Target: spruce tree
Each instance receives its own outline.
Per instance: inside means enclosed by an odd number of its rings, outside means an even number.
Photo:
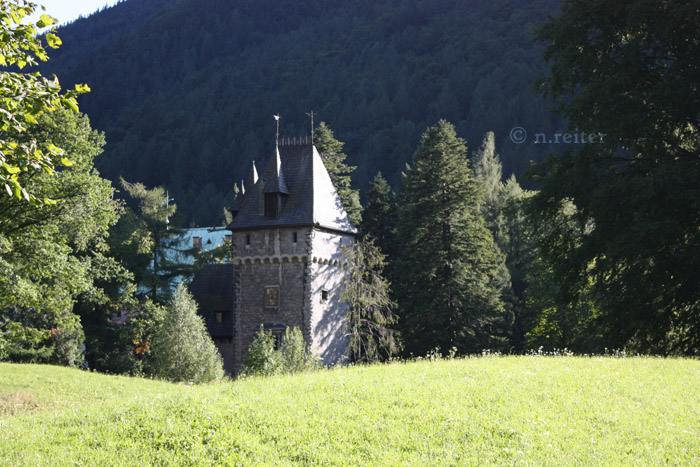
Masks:
[[[401,347],[397,332],[392,328],[397,322],[397,318],[393,311],[396,305],[390,298],[390,285],[383,274],[386,256],[379,250],[372,239],[365,237],[344,251],[343,258],[348,267],[344,282],[343,298],[348,304],[346,324],[350,340],[350,359],[354,362],[369,362],[388,359],[397,354]]]
[[[342,152],[344,143],[335,139],[333,132],[323,121],[316,129],[315,127],[313,134],[314,144],[319,152],[326,168],[336,189],[349,218],[354,225],[360,225],[362,217],[362,208],[359,197],[359,191],[351,188],[351,175],[357,167],[349,166],[345,162],[347,155]]]
[[[378,172],[370,184],[367,194],[367,204],[362,214],[362,219],[361,230],[364,234],[376,239],[376,243],[384,254],[388,253],[387,245],[391,228],[391,223],[392,205],[390,195],[391,188],[380,172]]]
[[[496,279],[501,258],[479,209],[484,199],[481,186],[475,179],[468,165],[466,142],[456,136],[454,126],[442,120],[425,132],[411,165],[405,173],[398,201],[397,245],[400,249],[392,269],[401,325],[406,351],[420,356],[437,347],[445,351],[455,347],[459,353],[477,352],[485,348],[501,348],[504,343],[504,312]]]

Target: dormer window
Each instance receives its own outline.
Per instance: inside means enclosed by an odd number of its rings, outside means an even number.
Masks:
[[[279,195],[276,193],[265,193],[265,219],[277,219],[279,215]]]

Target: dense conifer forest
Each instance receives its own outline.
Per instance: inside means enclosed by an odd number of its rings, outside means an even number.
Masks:
[[[549,104],[534,92],[532,82],[547,71],[542,60],[542,47],[533,43],[531,29],[559,8],[556,0],[515,1],[411,0],[402,2],[361,0],[352,2],[275,0],[206,1],[145,0],[125,2],[58,29],[63,44],[42,68],[43,74],[57,73],[64,87],[86,82],[93,90],[80,98],[81,110],[90,115],[94,127],[106,133],[105,153],[96,163],[103,176],[115,181],[120,177],[167,188],[178,203],[184,223],[221,224],[223,207],[233,198],[233,183],[243,178],[250,160],[269,154],[274,144],[274,113],[282,113],[281,137],[307,135],[310,124],[304,113],[315,110],[317,123],[324,120],[345,145],[349,164],[357,166],[352,185],[366,189],[378,170],[396,188],[406,163],[410,162],[424,130],[442,118],[452,122],[471,150],[477,148],[487,131],[494,131],[505,175],[522,174],[532,160],[541,161],[549,148],[545,145],[515,144],[508,139],[511,128],[518,125],[532,132],[555,132],[564,126],[559,118],[548,112]]]

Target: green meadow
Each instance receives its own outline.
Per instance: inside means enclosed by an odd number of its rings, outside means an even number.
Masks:
[[[685,359],[584,357],[496,357],[443,359],[337,369],[298,375],[248,379],[196,386],[117,376],[109,376],[52,366],[0,364],[0,465],[139,465],[143,466],[294,465],[457,465],[593,465],[700,465],[700,361]]]

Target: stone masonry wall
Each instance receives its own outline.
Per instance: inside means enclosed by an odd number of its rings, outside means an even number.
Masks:
[[[271,326],[301,328],[308,340],[308,319],[304,315],[305,310],[304,303],[306,284],[306,267],[310,228],[288,228],[235,232],[233,236],[233,260],[235,269],[234,342],[232,367],[226,369],[234,374],[239,373],[248,348],[261,324]],[[277,306],[266,306],[266,288],[278,287]],[[293,242],[295,231],[297,241]]]
[[[325,365],[331,365],[344,362],[347,355],[348,339],[345,327],[345,319],[347,306],[342,300],[344,269],[341,262],[343,246],[351,245],[354,240],[353,236],[318,230],[314,230],[311,236],[312,252],[308,270],[309,278],[309,289],[307,307],[310,319],[311,347],[313,352],[321,357]]]
[[[343,270],[341,263],[342,246],[352,244],[353,236],[307,228],[287,228],[234,232],[232,244],[234,269],[234,320],[233,359],[227,371],[236,375],[240,370],[249,346],[261,325],[300,327],[313,352],[321,357],[327,366],[344,361],[347,350],[347,337],[344,329],[346,306],[341,301]],[[278,307],[266,306],[266,288],[279,287]],[[295,231],[297,241],[293,242]]]

